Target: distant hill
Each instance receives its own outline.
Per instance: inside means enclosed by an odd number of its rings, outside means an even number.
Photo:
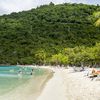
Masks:
[[[7,64],[16,64],[17,62],[21,64],[31,64],[36,62],[36,54],[37,52],[42,53],[45,51],[48,56],[48,59],[52,55],[57,53],[64,48],[72,48],[78,46],[84,46],[89,47],[93,46],[97,43],[100,42],[100,27],[96,27],[95,22],[96,24],[96,19],[93,14],[96,12],[100,11],[100,6],[89,5],[81,4],[69,4],[67,3],[63,4],[55,5],[52,3],[48,4],[50,5],[44,5],[32,10],[20,12],[18,13],[13,13],[9,15],[6,15],[0,16],[0,63]]]

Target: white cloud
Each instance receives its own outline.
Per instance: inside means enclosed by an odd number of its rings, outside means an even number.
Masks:
[[[33,0],[25,0],[25,2],[22,0],[1,0],[0,3],[0,11],[3,10],[4,10],[5,13],[5,11],[9,13],[14,12],[18,12],[18,11],[30,9],[32,6],[32,4]]]
[[[56,4],[67,2],[71,2],[82,3],[87,3],[94,4],[92,3],[97,4],[97,3],[100,4],[100,1],[98,0],[0,0],[0,14],[5,14],[13,12],[18,12],[19,11],[26,10],[37,7],[37,6],[50,3],[50,2],[54,2]]]

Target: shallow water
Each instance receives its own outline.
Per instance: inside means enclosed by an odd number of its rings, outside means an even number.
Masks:
[[[33,80],[34,80],[33,76],[38,77],[44,74],[45,71],[42,69],[33,69],[29,67],[25,67],[11,66],[0,66],[0,96],[2,96],[12,91],[17,88],[22,86],[27,83],[33,78]],[[35,85],[33,82],[34,86],[35,86]]]

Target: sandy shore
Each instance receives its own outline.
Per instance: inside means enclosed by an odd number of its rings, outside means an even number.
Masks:
[[[64,69],[54,68],[50,68],[55,72],[53,78],[49,80],[49,81],[46,85],[43,91],[37,100],[100,100],[100,81],[96,81],[96,80],[91,81],[91,79],[85,76],[85,72],[73,72],[71,68],[69,69]]]
[[[51,67],[47,66],[49,67],[40,66],[42,68],[45,68],[53,71],[54,73],[53,77],[48,81],[48,77],[47,75],[42,78],[41,78],[41,77],[37,79],[37,83],[38,81],[40,82],[40,78],[41,79],[41,83],[37,84],[39,86],[35,88],[32,86],[34,82],[34,80],[29,80],[31,81],[27,83],[29,84],[26,84],[13,91],[12,91],[6,95],[2,97],[0,97],[0,100],[100,100],[100,80],[98,81],[95,80],[91,81],[91,79],[86,76],[86,72],[72,72],[74,71],[70,68],[68,69]],[[32,92],[35,91],[35,94]],[[33,67],[35,67],[34,66],[30,66]],[[40,67],[38,66],[36,66],[36,67]],[[26,66],[21,66],[24,67]],[[44,85],[45,82],[45,87]],[[47,80],[45,80],[46,78]],[[42,90],[41,88],[42,86]]]

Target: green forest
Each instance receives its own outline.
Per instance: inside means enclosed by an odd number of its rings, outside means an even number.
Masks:
[[[30,11],[24,11],[16,13],[14,12],[8,15],[4,15],[0,16],[0,64],[8,64],[12,65],[21,64],[36,64],[40,65],[44,64],[49,65],[75,65],[80,66],[81,64],[86,65],[100,65],[100,6],[98,5],[74,4],[67,3],[56,5],[51,2],[49,5],[43,5],[34,9],[28,10]]]

